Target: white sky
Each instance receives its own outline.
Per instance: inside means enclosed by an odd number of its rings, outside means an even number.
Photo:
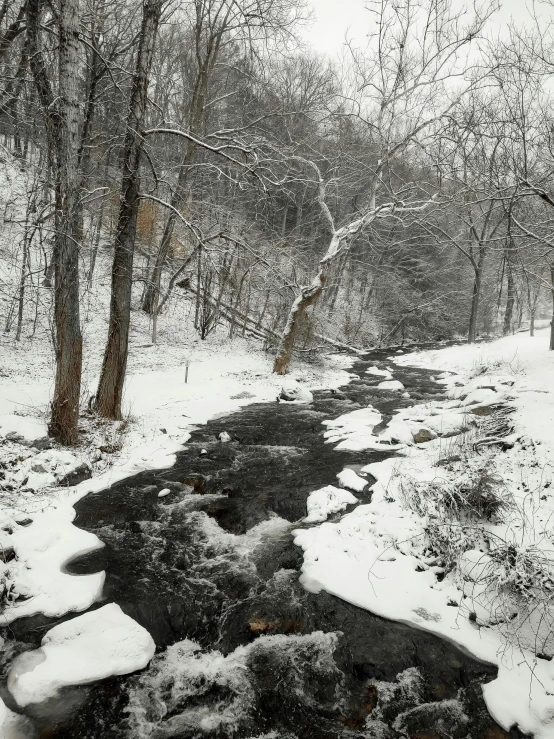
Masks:
[[[370,14],[365,10],[365,0],[311,0],[315,19],[313,24],[306,34],[306,39],[310,45],[318,51],[333,55],[340,51],[347,33],[354,39],[359,38],[364,35],[364,31],[368,26]],[[490,21],[489,30],[496,33],[513,18],[514,22],[524,24],[529,23],[529,15],[527,9],[529,3],[524,0],[502,0],[502,7]],[[554,10],[543,10],[543,14],[547,14],[554,19]],[[464,0],[457,0],[462,8],[465,4]]]

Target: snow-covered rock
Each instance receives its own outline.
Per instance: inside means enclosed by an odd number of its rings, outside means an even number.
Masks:
[[[123,675],[144,668],[153,657],[156,645],[149,633],[135,621],[123,613],[119,605],[111,603],[97,610],[91,611],[56,626],[46,633],[39,649],[23,653],[13,662],[8,679],[8,689],[20,707],[24,707],[32,703],[38,703],[55,696],[59,689],[71,685],[85,684],[116,675]]]
[[[78,458],[71,452],[61,449],[48,449],[26,459],[15,474],[13,479],[17,483],[35,491],[54,484],[66,486],[73,486],[91,477],[91,470],[89,465]]]
[[[74,486],[92,477],[92,471],[90,465],[85,462],[77,462],[76,464],[71,466],[69,470],[60,471],[57,475],[57,484],[63,486]]]
[[[345,509],[348,505],[357,503],[358,499],[351,493],[346,490],[329,485],[311,493],[307,500],[307,517],[303,520],[308,523],[312,523],[325,521],[329,515]]]
[[[355,471],[349,468],[344,468],[341,472],[337,474],[337,478],[341,487],[348,488],[357,492],[362,492],[364,488],[368,485],[368,480],[359,476]]]
[[[0,437],[5,439],[40,448],[46,448],[50,446],[51,442],[48,436],[47,424],[40,419],[7,414],[8,415],[0,415]]]
[[[378,389],[391,390],[404,390],[404,385],[398,380],[385,380],[377,385]]]
[[[386,427],[386,428],[381,431],[378,438],[381,442],[386,442],[393,445],[400,444],[413,444],[413,429],[412,425],[398,418],[393,418]]]
[[[279,397],[282,400],[290,402],[307,403],[313,403],[313,394],[306,388],[302,387],[299,383],[292,379],[288,379],[282,386]]]
[[[425,443],[431,441],[437,437],[437,433],[431,429],[424,426],[419,427],[412,430],[413,441],[417,444]]]

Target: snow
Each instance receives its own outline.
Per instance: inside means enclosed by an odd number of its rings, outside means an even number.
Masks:
[[[0,416],[0,437],[14,441],[20,441],[31,446],[48,442],[48,435],[47,424],[40,419],[10,414],[5,414]]]
[[[357,503],[358,499],[351,493],[343,489],[330,485],[310,493],[307,502],[307,517],[303,520],[307,523],[313,523],[325,521],[329,515],[344,510],[348,505]]]
[[[472,422],[468,416],[461,413],[452,413],[446,412],[438,415],[426,418],[425,422],[426,426],[440,436],[444,438],[457,435],[466,431],[472,426]]]
[[[8,689],[20,707],[41,702],[56,695],[61,687],[90,683],[110,676],[127,674],[144,668],[154,656],[155,644],[147,631],[124,613],[117,604],[112,603],[58,625],[48,631],[42,640],[40,648],[33,652],[25,652],[13,662],[8,679]]]
[[[550,491],[554,478],[554,353],[548,351],[548,331],[531,338],[521,334],[481,346],[460,346],[403,356],[398,363],[448,370],[456,374],[437,373],[437,379],[450,391],[451,401],[438,400],[400,411],[376,437],[372,432],[379,421],[372,409],[363,409],[326,423],[328,441],[339,442],[336,448],[376,449],[372,439],[398,437],[397,456],[364,466],[363,471],[375,477],[371,501],[342,516],[340,523],[324,521],[319,525],[294,531],[295,541],[305,551],[301,582],[312,592],[326,591],[385,618],[397,620],[442,636],[478,658],[498,666],[498,677],[482,688],[491,715],[507,730],[514,724],[537,739],[551,739],[554,731],[554,662],[542,657],[554,655],[553,616],[550,594],[554,583],[554,559],[551,549],[554,496]],[[489,480],[506,505],[498,516],[472,521],[466,531],[455,521],[450,528],[443,508],[453,490],[465,490],[472,479]],[[495,446],[475,454],[472,435],[478,419],[469,412],[476,408],[498,403],[511,405],[514,432],[504,439],[506,452]],[[461,547],[454,569],[446,569],[440,555],[432,554],[442,530],[450,548]],[[427,427],[443,437],[416,446],[408,441],[407,430]],[[517,589],[529,570],[535,601],[522,598]],[[522,562],[518,569],[510,570],[510,557]],[[502,560],[503,551],[515,553]]]
[[[0,723],[2,739],[33,739],[36,735],[31,723],[28,719],[10,710],[0,698]]]
[[[280,399],[287,402],[291,402],[304,403],[308,404],[313,402],[313,394],[306,388],[301,386],[298,382],[291,378],[283,383],[280,393]]]
[[[336,449],[346,449],[354,451],[359,451],[365,449],[378,448],[383,446],[378,438],[373,435],[373,430],[382,420],[381,414],[371,406],[369,406],[343,415],[334,420],[327,420],[323,422],[328,429],[324,434],[327,443],[337,443]]]
[[[63,484],[63,480],[80,468],[83,463],[75,454],[63,449],[48,449],[32,456],[23,461],[16,472],[12,474],[8,472],[5,479],[23,485],[27,489],[35,491],[57,484]]]
[[[341,487],[348,488],[357,492],[362,492],[364,488],[368,485],[368,480],[360,476],[353,470],[349,468],[344,468],[341,472],[337,474],[337,478]]]
[[[64,572],[64,565],[76,556],[101,548],[103,544],[96,535],[75,527],[71,522],[74,516],[74,508],[60,505],[45,510],[27,526],[17,526],[6,542],[13,546],[17,558],[4,565],[4,577],[15,583],[16,592],[27,598],[8,604],[3,610],[2,617],[3,623],[9,623],[17,618],[41,613],[50,617],[60,616],[71,611],[82,611],[90,607],[101,595],[105,576],[104,572],[78,576],[73,576]]]
[[[482,388],[471,391],[462,401],[461,406],[469,406],[478,404],[481,405],[489,405],[494,403],[498,403],[501,399],[495,391],[491,389]]]
[[[381,382],[376,386],[380,389],[387,390],[404,390],[404,385],[400,381],[396,380],[386,380]]]

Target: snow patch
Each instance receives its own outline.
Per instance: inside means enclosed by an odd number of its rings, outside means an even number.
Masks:
[[[344,468],[341,472],[337,474],[337,478],[341,487],[348,488],[357,492],[362,492],[364,488],[368,485],[368,480],[359,476],[355,471],[349,468]]]
[[[307,510],[308,514],[304,521],[310,523],[325,521],[329,515],[345,509],[348,505],[357,503],[358,499],[351,493],[343,489],[329,485],[310,493],[307,502]],[[364,481],[366,485],[368,481]]]
[[[386,380],[380,383],[376,386],[380,389],[387,390],[404,390],[405,386],[398,380]]]
[[[31,445],[45,444],[49,443],[47,424],[40,419],[9,414],[0,415],[0,437],[10,440]]]
[[[56,695],[59,689],[67,686],[85,684],[116,675],[123,675],[144,668],[155,654],[155,644],[149,633],[135,621],[125,614],[117,604],[112,603],[63,623],[49,630],[43,638],[39,649],[19,656],[12,665],[8,681],[8,689],[20,707],[24,707],[32,703],[39,703]]]

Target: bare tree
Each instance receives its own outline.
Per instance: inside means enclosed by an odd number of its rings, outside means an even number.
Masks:
[[[79,0],[61,0],[56,20],[58,27],[58,88],[55,92],[52,87],[41,48],[41,26],[42,0],[29,0],[26,4],[27,34],[30,65],[41,106],[46,132],[51,170],[53,174],[55,198],[55,226],[53,260],[55,280],[54,293],[56,368],[55,386],[49,427],[50,433],[65,443],[76,443],[78,436],[77,425],[78,421],[82,362],[82,341],[79,317],[79,272],[78,267],[79,245],[78,214],[80,194],[80,179],[78,165],[79,134],[81,125],[79,87],[80,50],[79,41]]]
[[[164,0],[143,0],[141,29],[127,117],[125,138],[122,159],[122,179],[119,214],[115,238],[111,290],[110,316],[107,343],[96,398],[96,407],[99,414],[105,417],[119,419],[123,416],[121,407],[127,360],[131,302],[132,275],[135,243],[136,221],[139,202],[140,163],[143,141],[141,134],[147,103],[148,84],[157,33]]]
[[[326,252],[320,260],[318,271],[309,284],[301,288],[290,309],[274,363],[274,373],[287,374],[291,359],[298,325],[307,308],[315,303],[323,291],[330,268],[339,256],[348,251],[359,234],[377,219],[397,217],[422,210],[435,200],[432,196],[421,197],[425,193],[414,183],[394,183],[394,164],[406,157],[408,151],[424,145],[425,136],[431,136],[435,128],[456,106],[460,98],[474,82],[453,91],[448,85],[454,86],[456,78],[467,72],[467,66],[458,66],[463,51],[480,32],[488,15],[476,15],[465,25],[461,19],[463,14],[452,11],[449,0],[428,0],[424,2],[383,0],[370,6],[378,28],[372,39],[374,47],[368,56],[350,48],[355,77],[355,88],[362,91],[362,95],[345,101],[349,109],[347,113],[365,126],[371,134],[375,155],[359,214],[355,218],[347,217],[345,225],[337,227],[326,198],[330,182],[325,182],[317,166],[311,161],[306,163],[316,173],[317,201],[327,222],[331,236]],[[382,192],[386,199],[379,203]]]

